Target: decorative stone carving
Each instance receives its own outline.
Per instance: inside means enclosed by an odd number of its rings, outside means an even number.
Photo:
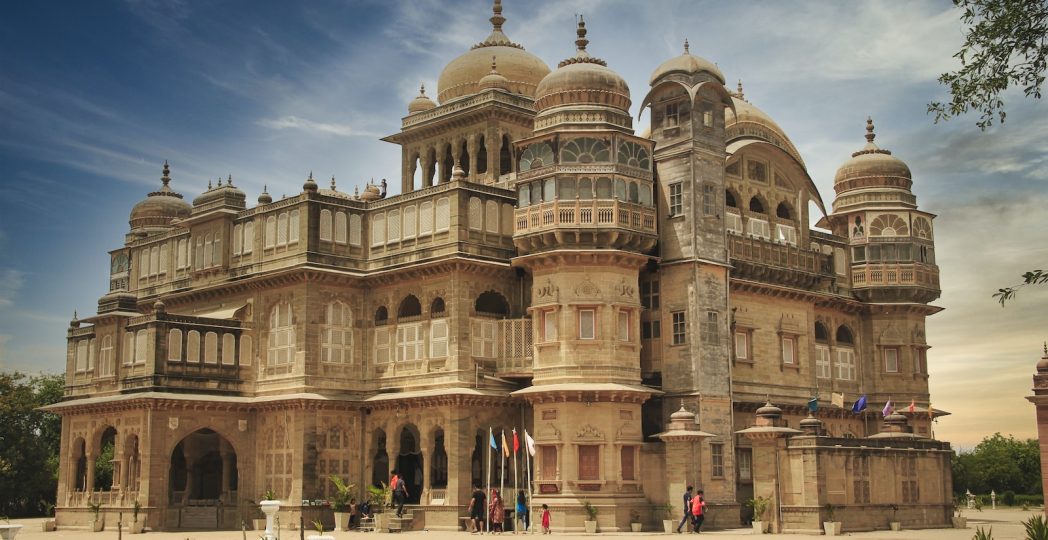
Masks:
[[[625,279],[622,279],[617,287],[617,289],[620,295],[629,298],[633,298],[635,293],[635,288],[633,285],[626,282]]]
[[[170,430],[174,430],[178,429],[179,425],[179,417],[170,417],[168,420],[168,427]]]
[[[575,437],[578,440],[591,440],[600,441],[604,440],[604,434],[595,427],[590,424],[587,424],[577,431]]]
[[[548,279],[542,286],[536,288],[535,294],[539,298],[549,298],[556,300],[559,294],[559,288]]]
[[[238,421],[238,430],[241,432],[246,432],[248,428],[248,421],[243,419],[239,420]]]
[[[580,297],[594,297],[601,294],[600,290],[589,278],[585,278],[575,289],[575,294]]]

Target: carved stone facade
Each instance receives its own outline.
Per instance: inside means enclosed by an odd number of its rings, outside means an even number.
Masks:
[[[66,400],[50,408],[64,416],[57,519],[62,526],[88,523],[90,501],[128,513],[137,501],[150,528],[237,528],[266,490],[286,502],[284,524],[309,511],[302,503],[332,497],[331,475],[358,486],[358,498],[399,468],[408,484],[414,527],[455,529],[475,483],[512,475],[487,462],[488,431],[528,430],[535,438],[533,501],[551,505],[563,530],[582,530],[584,500],[598,507],[601,530],[624,530],[637,509],[654,528],[662,504],[676,502],[683,484],[701,485],[712,508],[709,525],[735,525],[746,515],[741,503],[764,492],[769,475],[760,440],[737,434],[767,398],[779,403],[783,425],[798,425],[815,391],[823,429],[835,441],[862,441],[883,428],[830,402],[832,393],[867,396],[873,410],[890,398],[915,404],[908,417],[917,437],[931,436],[924,323],[939,292],[931,223],[910,192],[910,170],[871,141],[838,172],[835,210],[809,229],[809,205],[826,211],[798,151],[779,126],[737,92],[729,92],[717,66],[686,51],[657,67],[641,106],[651,114],[651,132],[634,134],[627,83],[587,50],[585,23],[580,18],[575,53],[553,70],[503,34],[502,2],[495,1],[492,35],[444,69],[435,103],[422,90],[390,141],[403,147],[399,195],[387,194],[386,180],[349,193],[308,176],[297,194],[276,201],[265,191],[251,208],[229,177],[188,203],[174,189],[165,163],[161,188],[134,207],[124,244],[111,252],[110,292],[100,299],[97,315],[72,322],[68,335]],[[842,458],[822,444],[790,440],[777,441],[790,460],[815,453],[804,474],[830,477]],[[857,509],[886,504],[902,485],[884,483],[876,503],[841,491],[832,502]],[[949,468],[936,468],[941,443],[922,441],[933,483],[948,484]],[[923,491],[911,504],[933,514],[945,508],[942,498]],[[113,451],[114,474],[103,483],[95,474],[97,456]],[[791,499],[792,513],[817,515],[824,500]],[[900,452],[893,448],[873,469],[888,467]]]

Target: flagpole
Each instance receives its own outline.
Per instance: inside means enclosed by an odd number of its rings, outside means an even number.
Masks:
[[[501,435],[501,439],[503,447],[502,451],[500,454],[501,458],[500,463],[500,497],[502,497],[503,503],[505,500],[505,495],[504,491],[505,478],[504,471],[505,467],[506,449],[506,443],[505,434],[503,428]]]
[[[489,425],[489,440],[487,456],[487,472],[486,476],[487,490],[487,500],[490,505],[491,499],[491,452],[492,448],[491,443],[494,439],[492,429]],[[483,515],[486,516],[484,521],[485,525],[485,531],[490,532],[490,516],[486,507],[482,509]]]
[[[515,518],[519,518],[516,512],[516,500],[519,487],[517,469],[517,444],[518,438],[514,427],[513,432],[514,441],[513,452],[513,464],[514,486],[514,492],[512,500],[514,505],[514,514]],[[514,534],[518,534],[516,523],[514,523]]]
[[[530,439],[525,427],[525,440],[526,476],[525,480],[527,493],[526,498],[526,504],[528,508],[529,520],[532,523],[527,532],[534,534],[535,529],[534,526],[533,499],[531,473],[530,464],[531,450],[528,441]]]

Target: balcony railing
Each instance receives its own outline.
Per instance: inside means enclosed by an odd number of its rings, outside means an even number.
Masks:
[[[515,209],[515,234],[523,234],[542,231],[558,227],[587,228],[602,228],[615,227],[652,234],[656,232],[656,215],[653,207],[616,200],[593,199],[587,200],[557,200]]]
[[[533,346],[532,321],[529,317],[521,319],[508,319],[498,321],[498,334],[497,338],[498,348],[496,358],[496,371],[500,373],[525,374],[531,373],[533,366]]]
[[[787,244],[773,242],[759,238],[748,236],[729,235],[729,251],[732,259],[745,261],[767,266],[772,266],[814,274],[832,274],[832,260],[831,256]]]
[[[910,285],[934,288],[939,288],[939,272],[936,266],[917,263],[896,263],[894,264],[869,264],[852,267],[852,279],[853,287],[858,288],[879,286]]]

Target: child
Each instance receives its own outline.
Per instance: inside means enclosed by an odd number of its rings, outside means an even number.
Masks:
[[[543,534],[551,534],[551,514],[549,510],[548,505],[544,503],[542,506],[542,515],[541,520],[542,530]]]

